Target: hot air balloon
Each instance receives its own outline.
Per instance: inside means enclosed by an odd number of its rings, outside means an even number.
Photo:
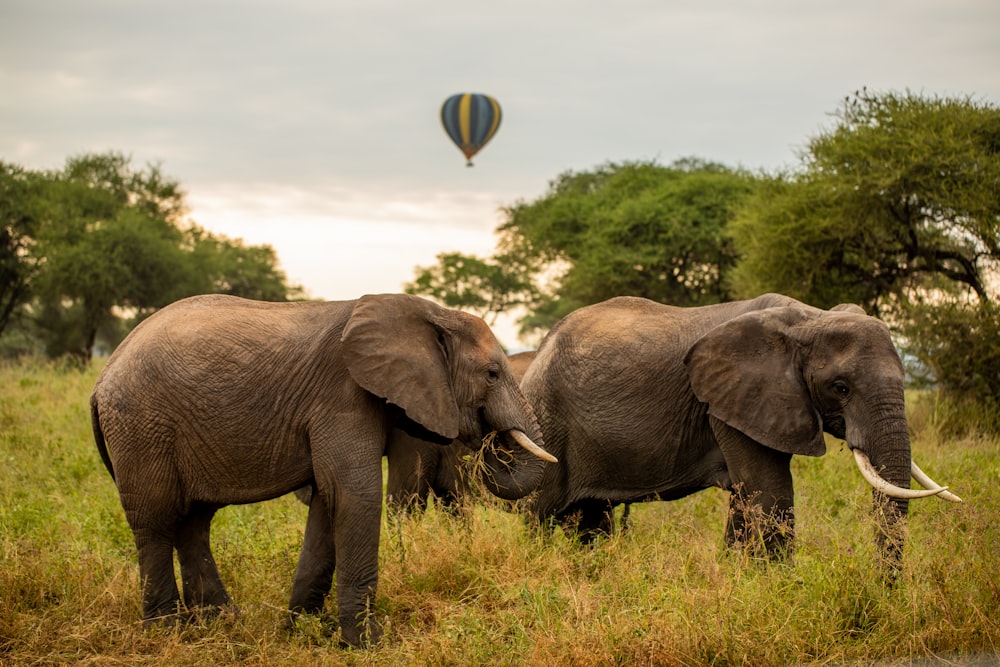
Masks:
[[[466,157],[468,166],[473,166],[471,159],[492,137],[496,132],[501,122],[501,110],[497,101],[488,95],[473,93],[461,93],[450,96],[443,104],[440,115],[445,131]]]

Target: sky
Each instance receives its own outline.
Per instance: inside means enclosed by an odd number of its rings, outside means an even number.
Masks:
[[[152,163],[183,185],[193,222],[229,237],[274,247],[286,276],[317,299],[351,299],[367,293],[397,292],[442,251],[491,256],[502,207],[543,197],[550,182],[565,171],[586,171],[608,162],[652,160],[665,164],[690,156],[764,172],[795,167],[809,139],[832,127],[842,100],[856,90],[906,92],[1000,104],[1000,3],[996,0],[615,0],[505,0],[501,2],[384,0],[5,0],[0,5],[0,160],[35,169],[59,169],[71,155],[123,151],[138,169]],[[439,111],[444,98],[463,91],[495,96],[504,111],[502,125],[471,168],[440,126]],[[501,322],[498,336],[507,346],[516,343],[511,324]]]

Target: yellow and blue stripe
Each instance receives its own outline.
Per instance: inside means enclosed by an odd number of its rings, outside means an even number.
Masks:
[[[450,96],[441,107],[441,118],[445,131],[466,157],[470,167],[472,164],[471,159],[492,137],[499,127],[502,113],[498,102],[490,96],[476,93],[462,93]]]

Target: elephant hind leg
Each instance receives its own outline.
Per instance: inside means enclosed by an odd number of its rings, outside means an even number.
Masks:
[[[189,608],[203,607],[220,608],[230,603],[230,598],[220,577],[210,546],[210,526],[218,506],[195,505],[178,527],[175,540],[180,567],[185,605]]]
[[[180,597],[177,586],[173,566],[173,547],[172,540],[149,529],[140,528],[134,530],[137,545],[143,604],[143,618],[146,622],[174,619],[180,611]]]
[[[332,526],[330,518],[331,512],[322,495],[314,489],[309,508],[303,545],[295,575],[289,607],[290,611],[312,614],[320,613],[323,609],[325,599],[332,587],[335,564],[335,549]]]
[[[153,498],[141,488],[139,492],[132,491],[132,480],[119,474],[118,482],[120,499],[128,522],[134,534],[137,551],[143,603],[143,620],[150,621],[176,619],[176,615],[181,611],[180,598],[174,571],[174,543],[176,531],[176,512],[173,499],[165,496]]]

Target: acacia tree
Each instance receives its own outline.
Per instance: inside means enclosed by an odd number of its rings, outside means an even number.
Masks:
[[[767,177],[735,218],[731,231],[742,256],[732,275],[733,290],[745,296],[774,289],[826,307],[840,301],[856,301],[876,310],[925,296],[929,288],[957,293],[971,291],[977,301],[991,301],[988,279],[1000,258],[1000,194],[1000,109],[967,99],[924,98],[910,94],[873,94],[864,89],[847,98],[836,116],[837,126],[809,141],[800,171]]]
[[[731,276],[734,293],[748,296],[764,291],[780,291],[825,308],[839,302],[856,302],[896,323],[910,349],[946,388],[967,391],[966,377],[992,378],[980,385],[979,396],[1000,395],[1000,362],[985,370],[976,366],[998,356],[987,349],[968,355],[978,341],[995,341],[1000,332],[994,309],[1000,260],[1000,108],[968,98],[943,98],[862,90],[845,99],[834,127],[809,141],[799,171],[770,176],[747,202],[730,227],[742,257]],[[957,323],[966,331],[975,322],[975,337],[938,336]]]
[[[6,221],[25,218],[18,246],[1,257],[16,256],[22,282],[16,305],[29,313],[34,333],[52,357],[68,353],[89,359],[98,334],[116,329],[124,312],[137,320],[178,298],[198,293],[219,292],[266,300],[284,300],[299,289],[287,287],[272,247],[252,246],[208,233],[187,221],[184,194],[177,181],[165,177],[157,166],[135,170],[126,156],[114,152],[69,158],[63,171],[32,173],[31,188],[0,187],[0,211]],[[24,171],[7,170],[16,177]],[[12,177],[0,181],[9,186]],[[4,228],[15,229],[9,221]]]
[[[729,297],[726,275],[735,260],[734,248],[723,233],[735,208],[754,188],[754,178],[747,173],[697,159],[683,159],[667,167],[650,162],[609,163],[589,172],[563,174],[550,184],[548,193],[534,202],[519,202],[505,209],[506,221],[498,228],[503,244],[520,256],[532,257],[537,272],[549,271],[550,283],[532,317],[525,319],[525,328],[547,327],[575,308],[621,295],[639,296],[680,306],[694,306],[722,302]],[[552,276],[553,266],[561,270]]]

